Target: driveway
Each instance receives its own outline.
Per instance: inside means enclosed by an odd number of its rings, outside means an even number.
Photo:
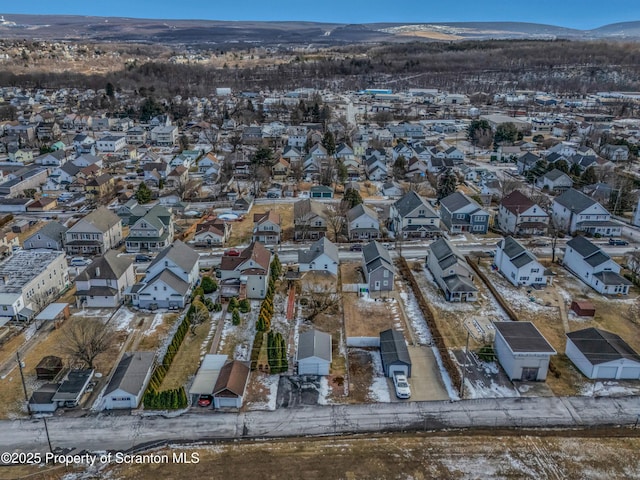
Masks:
[[[449,400],[449,396],[442,381],[440,372],[433,352],[430,346],[409,346],[408,349],[412,364],[412,374],[409,380],[411,391],[411,401],[426,401]],[[393,381],[390,377],[388,380],[389,384],[390,397],[392,402],[406,401],[397,399],[393,385]]]

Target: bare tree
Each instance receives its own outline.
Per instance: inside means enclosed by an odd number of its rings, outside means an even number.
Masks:
[[[202,324],[209,319],[209,311],[199,298],[192,303],[193,309],[190,320],[190,328],[192,335],[195,335],[197,327]]]
[[[180,178],[177,183],[175,189],[176,194],[183,200],[187,198],[191,198],[197,193],[199,189],[201,184],[199,180],[192,178],[187,177],[186,179]]]
[[[62,353],[67,355],[76,360],[82,362],[88,369],[94,369],[96,358],[110,349],[113,345],[115,341],[115,335],[114,331],[109,324],[95,319],[80,319],[77,321],[68,323],[63,329],[62,334],[62,340],[60,346]]]
[[[324,289],[326,290],[316,290],[308,293],[307,316],[308,320],[312,321],[319,315],[323,313],[335,313],[338,309],[342,301],[342,295],[338,293]]]
[[[346,213],[344,204],[342,203],[335,205],[329,205],[325,208],[324,212],[326,216],[328,226],[334,237],[334,242],[338,242],[339,236],[342,232],[346,224]]]
[[[627,267],[630,271],[635,280],[640,276],[640,250],[633,250],[627,254]]]

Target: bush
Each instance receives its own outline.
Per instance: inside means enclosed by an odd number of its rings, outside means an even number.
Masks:
[[[243,300],[239,302],[239,309],[241,313],[249,313],[251,310],[251,305],[249,300],[247,299],[243,299]]]
[[[220,303],[215,303],[214,306],[213,310],[214,312],[218,312],[222,311],[222,304]]]
[[[204,296],[204,292],[203,288],[199,286],[200,287],[195,288],[192,293],[191,298],[192,301],[196,298],[200,296],[200,297]]]
[[[202,279],[200,287],[201,286],[202,287],[204,294],[209,294],[215,292],[218,288],[218,284],[212,278],[208,276],[204,276]]]
[[[233,325],[239,325],[241,320],[240,314],[237,308],[232,311],[232,321]]]
[[[239,305],[238,301],[236,297],[232,297],[229,302],[228,309],[231,310],[237,309]]]
[[[208,297],[204,299],[203,303],[209,312],[213,311],[215,307],[215,305],[213,301],[209,298]]]

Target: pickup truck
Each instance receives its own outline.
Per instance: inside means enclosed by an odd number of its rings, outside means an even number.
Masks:
[[[411,391],[408,382],[407,377],[403,374],[394,373],[393,378],[394,385],[396,396],[400,399],[409,399],[411,395]]]

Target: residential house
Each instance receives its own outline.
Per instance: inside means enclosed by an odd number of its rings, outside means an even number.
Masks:
[[[171,147],[175,145],[177,141],[178,135],[178,127],[170,125],[159,125],[150,130],[150,138],[151,142],[157,145],[162,146],[167,146]]]
[[[43,196],[36,200],[35,200],[27,206],[27,212],[45,212],[53,210],[58,206],[57,199],[51,197],[47,197]]]
[[[510,321],[508,322],[497,322],[493,324],[495,332],[494,348],[497,358],[510,380],[529,381],[545,381],[549,369],[550,357],[557,354],[555,350],[538,330],[533,323],[520,321],[516,322]]]
[[[497,227],[502,230],[505,234],[514,235],[532,235],[537,236],[546,235],[549,223],[549,216],[542,208],[517,189],[501,199],[496,220]]]
[[[254,225],[252,241],[270,245],[279,244],[281,240],[281,234],[280,215],[273,210],[268,210],[267,212],[260,214],[254,214]]]
[[[178,189],[187,185],[189,177],[189,170],[185,167],[180,165],[171,170],[167,175],[166,180],[166,184],[168,188]]]
[[[231,224],[219,218],[216,218],[199,224],[196,230],[193,241],[196,246],[204,246],[209,247],[220,246],[224,246],[230,237],[232,228]]]
[[[252,242],[248,247],[241,251],[239,256],[223,256],[220,267],[222,284],[237,284],[239,288],[238,293],[240,296],[252,299],[262,299],[266,296],[271,259],[271,253],[259,242]]]
[[[419,195],[414,191],[410,191],[392,205],[390,209],[390,217],[391,227],[395,233],[403,238],[417,238],[432,237],[440,233],[440,218],[430,205]]]
[[[580,371],[589,379],[634,380],[640,380],[640,355],[626,342],[617,334],[596,328],[591,327],[566,334],[567,340],[565,352],[567,356]]]
[[[519,175],[523,175],[527,172],[532,169],[536,166],[537,162],[541,160],[539,156],[534,154],[530,152],[526,152],[517,159],[516,163]]]
[[[541,189],[556,193],[559,192],[563,192],[573,187],[573,181],[569,175],[557,169],[554,169],[541,176],[536,180],[536,186]]]
[[[463,256],[451,242],[445,238],[441,238],[428,245],[427,266],[435,281],[442,290],[447,301],[458,302],[473,301],[477,301],[477,289],[473,283],[474,276],[471,268],[467,263]]]
[[[93,212],[82,218],[66,231],[64,244],[66,252],[70,255],[78,254],[91,255],[100,255],[111,249],[119,245],[123,241],[122,226],[122,222],[118,216],[105,207],[101,206]]]
[[[158,252],[163,250],[169,246],[173,240],[174,232],[173,214],[170,210],[160,205],[156,205],[149,210],[145,212],[143,216],[138,218],[134,217],[129,218],[133,221],[130,228],[129,233],[125,240],[126,251],[132,253],[144,251],[154,252]]]
[[[375,239],[380,237],[380,223],[377,213],[363,204],[359,204],[347,211],[346,216],[348,238],[351,240],[362,240]]]
[[[611,259],[608,254],[582,236],[577,236],[567,242],[563,262],[564,266],[583,282],[601,294],[611,294],[624,295],[628,294],[632,283],[620,275],[621,267]]]
[[[105,153],[114,153],[119,151],[124,148],[127,144],[127,140],[125,136],[107,135],[97,140],[96,144],[97,144],[98,151]]]
[[[274,181],[285,181],[289,175],[290,171],[290,165],[288,161],[284,158],[280,157],[277,162],[273,165],[272,170],[272,177]]]
[[[172,309],[181,309],[186,306],[192,289],[199,280],[199,256],[196,252],[181,241],[177,240],[158,254],[148,267],[143,281],[134,285],[126,291],[126,295],[134,306],[145,309],[167,308]]]
[[[96,200],[105,196],[114,191],[114,177],[111,175],[106,173],[87,180],[85,187],[85,195],[88,200],[94,199]]]
[[[103,409],[107,410],[122,409],[136,409],[142,400],[143,395],[146,389],[156,364],[156,356],[155,352],[136,351],[125,353],[116,368],[103,395]]]
[[[616,237],[621,236],[622,226],[610,220],[611,215],[605,208],[596,201],[579,191],[571,188],[553,200],[552,213],[552,218],[558,228],[569,232],[570,234],[574,234],[579,231],[594,235],[611,236]]]
[[[311,199],[303,199],[294,203],[294,240],[298,241],[307,239],[314,240],[325,236],[327,231],[327,215],[323,204]]]
[[[101,308],[111,308],[116,307],[124,301],[125,290],[135,284],[135,275],[132,257],[121,256],[115,251],[111,250],[101,256],[94,259],[92,263],[77,276],[75,280],[77,289],[76,296],[78,307]]]
[[[524,285],[528,286],[533,285],[547,285],[546,269],[541,265],[534,255],[527,250],[514,238],[510,236],[498,241],[494,262],[498,269],[504,276],[510,282],[515,286]]]
[[[42,250],[20,250],[0,263],[0,317],[0,324],[4,324],[10,320],[30,320],[34,315],[48,304],[50,300],[63,291],[69,286],[68,268],[64,253],[60,251]]]
[[[334,192],[332,188],[327,186],[321,185],[317,185],[310,188],[310,198],[321,198],[330,199],[334,197]]]
[[[483,234],[487,233],[489,226],[489,213],[481,208],[477,203],[466,195],[460,192],[456,192],[440,200],[440,215],[442,222],[452,234],[467,232]]]
[[[325,237],[321,237],[311,245],[308,250],[298,250],[298,263],[300,272],[315,271],[328,272],[337,277],[340,262],[338,249],[334,244]]]
[[[400,184],[395,181],[391,180],[386,182],[382,185],[381,192],[383,196],[391,198],[401,198],[404,194],[404,190]]]
[[[63,250],[63,244],[67,230],[69,230],[63,225],[56,221],[48,221],[36,232],[24,240],[23,248],[27,250],[40,249]]]
[[[613,162],[625,162],[629,160],[629,149],[627,145],[617,145],[607,144],[601,149],[601,154],[606,158]]]
[[[314,329],[299,334],[298,347],[296,354],[296,360],[298,371],[298,375],[318,375],[325,376],[330,374],[330,368],[332,360],[332,342],[331,335]]]
[[[394,287],[395,268],[388,250],[374,240],[363,247],[362,269],[365,277],[365,282],[368,284],[369,292],[382,291],[392,291]]]

